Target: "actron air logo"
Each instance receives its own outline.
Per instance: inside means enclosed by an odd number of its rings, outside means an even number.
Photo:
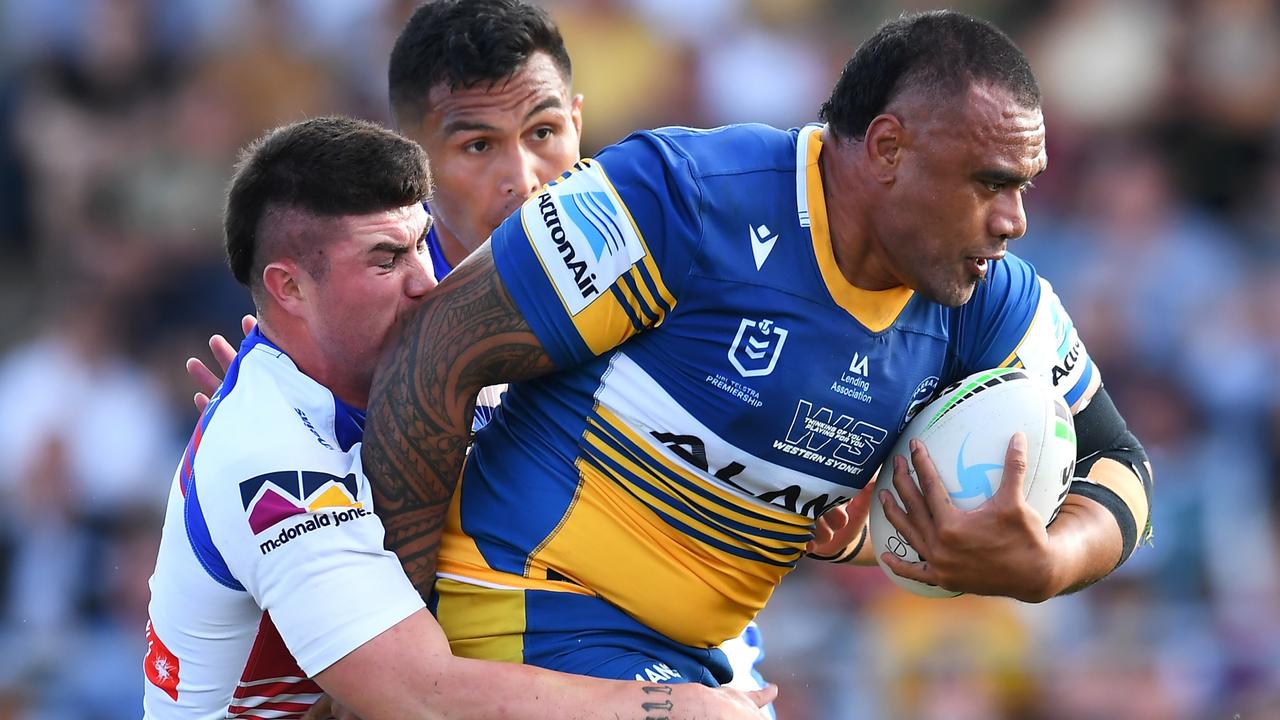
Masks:
[[[327,509],[362,508],[362,504],[357,501],[358,491],[356,476],[352,474],[342,477],[316,471],[280,471],[257,476],[240,483],[239,488],[252,532],[257,535],[291,517]]]
[[[575,170],[524,204],[521,211],[522,225],[541,263],[570,314],[575,316],[607,291],[613,283],[646,255],[645,248],[622,200],[615,192],[597,162],[583,161],[575,166]]]

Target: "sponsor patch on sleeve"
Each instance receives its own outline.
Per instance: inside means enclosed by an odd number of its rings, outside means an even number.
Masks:
[[[1075,413],[1083,409],[1101,384],[1100,374],[1091,359],[1069,316],[1048,282],[1041,278],[1041,293],[1038,305],[1029,330],[1015,351],[1015,356],[1023,367],[1048,379]]]
[[[577,315],[599,297],[621,276],[646,255],[645,246],[625,206],[598,163],[583,160],[576,172],[547,188],[522,205],[521,218],[525,232],[558,294],[571,315]]]

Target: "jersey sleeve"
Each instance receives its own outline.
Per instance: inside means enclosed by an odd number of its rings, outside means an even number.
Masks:
[[[982,370],[998,367],[1022,367],[1039,375],[1052,384],[1072,410],[1077,413],[1086,406],[1101,384],[1101,378],[1068,314],[1049,283],[1038,275],[1030,264],[1009,253],[1004,260],[993,263],[987,281],[979,286],[972,299],[954,316],[957,327],[953,328],[954,350],[960,377]]]
[[[647,133],[638,133],[603,151],[595,160],[584,160],[529,200],[492,234],[491,247],[497,271],[521,313],[558,368],[578,365],[613,348],[635,334],[658,325],[675,306],[702,232],[701,187],[691,172],[689,160],[663,138]]]
[[[298,459],[292,467],[253,475],[199,478],[210,532],[232,574],[270,617],[300,667],[311,677],[423,607],[424,603],[405,575],[396,556],[383,548],[383,526],[373,511],[371,487],[361,471],[359,443],[348,452],[329,451],[294,454]],[[276,456],[283,460],[291,455],[282,451]]]

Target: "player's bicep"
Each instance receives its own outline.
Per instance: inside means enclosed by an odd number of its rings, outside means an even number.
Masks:
[[[1101,385],[1101,375],[1091,358],[1071,318],[1048,282],[1039,277],[1040,292],[1035,311],[1025,335],[1011,353],[1005,364],[1021,366],[1042,376],[1061,394],[1067,404],[1075,413],[1086,407]]]
[[[507,292],[494,267],[489,243],[485,243],[433,290],[423,304],[404,319],[399,336],[382,360],[374,379],[362,452],[365,471],[373,485],[377,510],[386,527],[388,546],[395,550],[414,584],[424,593],[430,590],[440,533],[470,436],[477,392],[488,385],[537,377],[554,369],[554,365]]]

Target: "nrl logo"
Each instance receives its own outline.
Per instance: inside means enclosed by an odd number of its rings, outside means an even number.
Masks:
[[[772,373],[789,332],[769,320],[755,321],[743,318],[729,351],[728,358],[733,367],[744,377],[766,376]]]

